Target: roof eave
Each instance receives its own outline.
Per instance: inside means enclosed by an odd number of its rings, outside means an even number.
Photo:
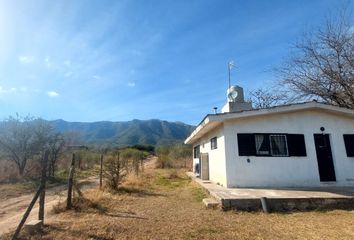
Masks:
[[[201,122],[197,127],[185,141],[184,144],[192,144],[199,140],[207,132],[215,127],[214,125],[217,125],[227,120],[251,117],[265,115],[286,113],[291,112],[295,112],[303,110],[319,109],[334,113],[339,113],[348,116],[354,117],[354,110],[352,109],[345,108],[312,101],[313,102],[309,102],[296,104],[285,105],[262,109],[256,109],[238,112],[231,113],[211,114],[207,115]]]
[[[190,135],[184,142],[186,144],[193,144],[199,140],[206,132],[208,132],[215,127],[221,123],[218,119],[217,116],[218,115],[214,115],[208,114],[203,120]]]

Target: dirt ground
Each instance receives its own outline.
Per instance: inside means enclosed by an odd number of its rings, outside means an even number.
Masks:
[[[27,188],[23,190],[24,194],[20,195],[18,189],[11,189],[7,186],[1,186],[0,189],[3,192],[0,192],[0,236],[16,228],[29,204],[34,196],[35,188]],[[53,207],[62,199],[64,198],[66,186],[62,184],[57,186],[51,186],[47,189],[46,194],[46,199],[45,206],[46,214],[45,216],[48,221],[54,216],[51,212]],[[97,186],[98,182],[96,178],[88,178],[80,181],[80,185],[83,185],[85,189],[90,188]],[[38,218],[38,205],[35,205],[27,221],[30,221]]]
[[[201,201],[207,194],[195,183],[190,181],[183,173],[172,170],[156,170],[148,167],[143,174],[136,178],[127,179],[126,185],[117,193],[112,193],[95,189],[84,191],[85,199],[78,202],[76,210],[67,211],[57,214],[50,218],[42,233],[32,236],[22,236],[23,239],[89,239],[93,240],[116,239],[320,239],[354,239],[354,211],[345,211],[341,210],[266,214],[259,212],[224,212],[218,209],[212,210],[205,209]],[[6,235],[1,238],[5,239],[10,235]]]

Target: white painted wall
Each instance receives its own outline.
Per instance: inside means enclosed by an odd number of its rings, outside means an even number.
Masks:
[[[316,154],[313,133],[321,133],[320,127],[325,127],[325,133],[329,134],[330,138],[337,182],[332,184],[336,186],[343,186],[354,185],[354,158],[347,157],[343,138],[343,134],[354,134],[354,119],[347,117],[321,112],[323,111],[305,111],[301,112],[271,115],[259,117],[250,117],[243,119],[229,120],[224,123],[224,137],[222,141],[225,145],[226,155],[226,165],[227,187],[286,187],[309,186],[321,186],[329,184],[320,183]],[[258,157],[254,156],[246,157],[238,155],[237,133],[277,133],[304,134],[307,154],[307,157]],[[215,178],[221,179],[221,170],[216,173],[210,173]],[[246,162],[248,157],[251,163]],[[221,153],[218,158],[222,157]],[[221,158],[219,162],[223,162]],[[212,167],[210,171],[214,171]],[[216,167],[213,162],[213,167]]]
[[[195,143],[193,147],[200,145],[200,153],[208,153],[209,157],[209,176],[211,181],[219,184],[225,186],[227,185],[226,176],[225,152],[225,141],[223,129],[223,125],[211,131],[207,134],[199,141]],[[211,149],[210,139],[217,136],[217,149]],[[197,159],[193,159],[193,167],[199,160]]]

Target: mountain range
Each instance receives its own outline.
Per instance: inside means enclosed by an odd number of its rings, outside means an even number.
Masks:
[[[181,122],[170,122],[156,119],[148,120],[136,120],[121,122],[102,121],[89,123],[87,122],[70,122],[59,119],[51,122],[54,128],[58,131],[63,133],[68,132],[74,132],[79,135],[81,143],[90,145],[93,144],[110,144],[119,146],[140,145],[160,145],[178,143],[183,142],[186,137],[193,131],[195,127]]]

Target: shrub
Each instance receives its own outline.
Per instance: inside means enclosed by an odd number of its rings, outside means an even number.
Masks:
[[[192,152],[192,148],[188,145],[175,144],[177,145],[165,146],[161,146],[156,149],[156,153],[158,157],[158,159],[156,165],[157,168],[191,168],[192,166],[192,160],[191,156]]]
[[[120,150],[120,156],[127,161],[128,166],[128,170],[129,172],[134,171],[135,174],[138,175],[140,171],[143,171],[143,167],[144,167],[143,161],[148,155],[148,153],[132,148],[125,148],[127,149]]]
[[[107,157],[105,162],[104,165],[104,176],[106,179],[106,184],[109,189],[117,191],[119,187],[123,180],[126,176],[129,171],[127,162],[128,161],[121,157],[119,152]]]

